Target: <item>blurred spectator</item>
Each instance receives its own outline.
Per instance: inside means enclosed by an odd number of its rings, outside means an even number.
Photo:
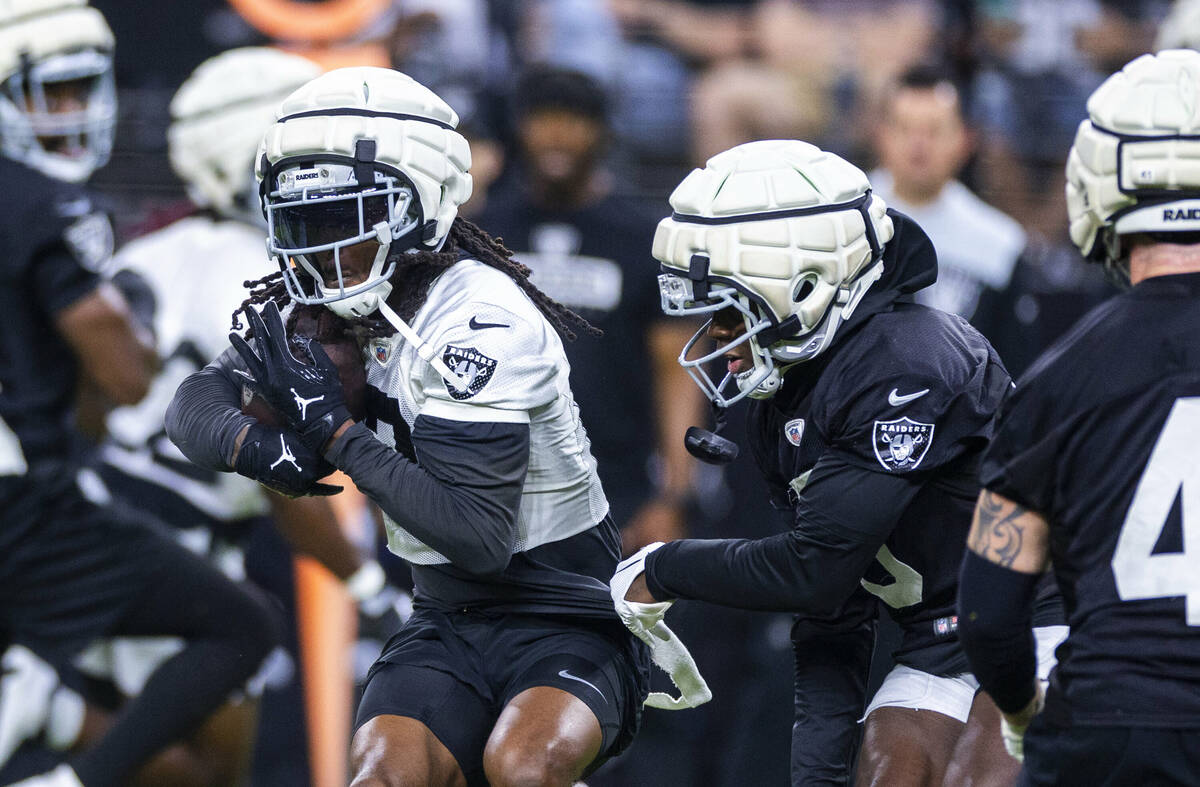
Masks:
[[[696,469],[682,445],[686,427],[703,421],[700,404],[675,357],[696,326],[670,322],[660,311],[650,243],[659,213],[617,191],[600,161],[608,137],[606,97],[597,82],[576,71],[538,66],[521,78],[515,100],[520,149],[517,164],[491,194],[480,225],[499,236],[532,271],[531,280],[551,296],[581,313],[606,334],[565,343],[575,393],[614,518],[622,527],[625,552],[649,542],[691,535],[729,535],[716,529],[733,484],[745,483],[752,472],[723,477],[715,468],[700,468],[703,484],[690,483]],[[745,616],[699,604],[683,605],[676,623],[680,636],[706,644],[694,650],[704,672],[719,688],[716,700],[688,713],[648,711],[631,749],[588,779],[596,787],[636,784],[685,784],[694,787],[781,783],[787,774],[790,669],[787,615]],[[776,532],[781,527],[760,489],[740,510],[745,528],[755,533]],[[699,632],[715,625],[730,633],[728,638],[703,638]],[[779,734],[751,732],[768,728]]]
[[[657,217],[631,197],[614,193],[613,182],[599,164],[608,139],[608,101],[598,83],[580,72],[539,66],[521,77],[515,99],[520,160],[493,190],[479,224],[515,251],[515,258],[532,269],[531,280],[549,296],[582,314],[605,333],[602,337],[583,336],[566,344],[573,386],[615,521],[625,528],[627,547],[681,535],[682,506],[690,492],[691,462],[679,436],[698,419],[701,399],[690,392],[675,359],[683,329],[669,323],[659,314],[655,267],[648,254]]]
[[[899,72],[927,57],[941,21],[937,4],[926,0],[760,0],[744,21],[742,48],[715,65],[697,82],[692,104],[693,158],[698,162],[742,142],[763,138],[797,138],[829,144],[833,150],[847,151],[858,143],[859,108],[874,106],[881,91]]]
[[[1150,48],[1154,23],[1164,12],[1162,1],[1104,2],[1100,0],[979,0],[980,40],[986,64],[973,87],[973,112],[983,132],[980,165],[982,196],[1021,222],[1028,229],[1049,237],[1066,210],[1062,166],[1079,118],[1084,116],[1086,98],[1110,70]]]
[[[513,76],[513,52],[506,30],[512,24],[505,16],[512,12],[511,3],[480,0],[404,0],[396,4],[390,38],[392,66],[404,72],[441,95],[463,119],[470,120],[491,110],[485,103],[489,94],[506,90]]]
[[[1162,21],[1158,29],[1154,46],[1155,50],[1178,48],[1200,49],[1200,0],[1175,0],[1168,15]]]
[[[931,68],[917,67],[904,73],[886,95],[874,139],[880,168],[870,174],[871,183],[888,205],[916,219],[932,239],[938,255],[938,279],[936,284],[917,293],[917,301],[971,319],[984,289],[1001,290],[1007,286],[1025,242],[1025,234],[1017,222],[983,202],[956,178],[970,154],[971,138],[963,120],[960,93],[947,76]]]
[[[746,49],[746,19],[757,0],[531,0],[524,20],[521,49],[531,60],[582,71],[607,86],[611,97],[610,121],[614,134],[616,159],[627,158],[633,162],[622,174],[640,184],[651,183],[654,190],[668,190],[678,179],[679,169],[687,165],[690,140],[689,99],[694,76],[715,62],[734,57]]]

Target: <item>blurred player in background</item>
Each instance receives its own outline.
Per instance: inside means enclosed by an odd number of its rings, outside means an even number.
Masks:
[[[959,606],[967,655],[984,688],[1005,714],[1005,745],[1025,759],[1020,784],[1195,785],[1200,765],[1200,562],[1193,554],[1200,536],[1200,465],[1196,448],[1200,424],[1200,179],[1191,163],[1200,152],[1196,95],[1200,87],[1200,54],[1186,49],[1141,56],[1104,82],[1088,100],[1088,119],[1080,124],[1067,164],[1067,193],[1072,238],[1087,260],[1101,264],[1132,288],[1094,310],[1032,367],[1002,410],[998,432],[983,460],[983,485],[962,570]],[[1048,562],[1052,565],[1066,600],[1070,632],[1045,694],[1034,675],[1029,613],[1034,586]]]
[[[568,384],[569,369],[559,336],[587,323],[537,290],[499,244],[455,214],[470,193],[470,153],[451,107],[399,71],[349,67],[328,73],[291,94],[265,139],[258,165],[270,247],[281,263],[281,276],[254,291],[263,313],[247,308],[255,345],[233,335],[234,349],[183,382],[167,414],[168,433],[190,458],[205,467],[248,474],[289,473],[295,489],[315,488],[324,460],[345,471],[386,514],[390,550],[411,562],[416,589],[414,615],[385,648],[364,689],[352,751],[356,785],[571,784],[596,764],[624,749],[637,727],[646,681],[643,649],[617,621],[605,583],[619,556],[619,542]],[[341,378],[319,341],[289,338],[277,307],[296,300],[288,321],[326,306],[363,339],[367,374],[365,419],[352,420]],[[240,411],[240,391],[248,380],[289,424],[274,432]]]
[[[383,590],[383,570],[372,560],[364,562],[343,535],[330,505],[323,498],[274,495],[250,479],[195,467],[166,438],[163,421],[167,405],[181,381],[226,349],[231,314],[247,295],[241,282],[269,275],[273,266],[262,251],[265,222],[258,201],[253,160],[263,133],[272,124],[278,104],[295,89],[322,72],[312,61],[274,49],[251,47],[228,51],[203,63],[180,88],[173,101],[168,143],[171,164],[200,211],[126,245],[112,260],[113,280],[132,293],[131,303],[145,303],[145,320],[156,340],[161,367],[146,396],[138,405],[116,409],[107,417],[107,436],[92,467],[101,481],[94,494],[127,516],[149,523],[205,556],[234,580],[246,579],[244,548],[260,518],[267,516],[297,551],[313,555],[342,580],[357,600],[376,599]],[[212,777],[207,783],[236,784],[254,746],[255,714],[253,698],[242,698],[212,720],[193,748]],[[179,647],[177,641],[148,642],[108,641],[90,651],[89,674],[103,673],[125,697],[137,694],[150,671]]]
[[[44,728],[61,743],[75,740],[87,718],[77,694],[57,687],[54,672],[33,653],[62,668],[88,642],[102,635],[183,636],[186,645],[150,675],[141,694],[125,706],[100,741],[50,774],[32,779],[29,784],[120,785],[152,755],[193,730],[256,670],[279,636],[275,620],[263,603],[178,545],[85,500],[75,482],[81,444],[73,421],[73,398],[85,379],[115,403],[131,405],[146,395],[155,364],[152,347],[117,290],[98,276],[112,251],[112,227],[78,184],[108,159],[116,117],[112,69],[113,38],[102,16],[80,0],[34,0],[0,6],[0,164],[11,195],[0,231],[5,246],[0,334],[0,504],[6,512],[0,535],[0,632],[11,645],[4,657],[6,672],[0,691],[0,756],[7,758],[21,740]]]
[[[862,715],[876,604],[881,602],[904,631],[895,666],[866,709],[863,750],[858,762],[858,784],[940,784],[963,732],[985,723],[996,710],[975,696],[977,687],[957,640],[954,604],[957,575],[978,484],[974,479],[980,455],[992,433],[994,411],[1010,389],[1010,379],[988,342],[959,317],[912,303],[912,295],[936,279],[934,247],[919,226],[875,197],[863,172],[833,155],[796,140],[744,144],[715,157],[686,178],[671,196],[673,215],[661,221],[652,252],[663,263],[662,304],[667,314],[704,314],[711,319],[686,347],[682,361],[712,402],[723,408],[747,397],[754,399],[749,417],[751,447],[775,504],[794,513],[791,532],[761,539],[683,540],[649,546],[625,562],[613,581],[614,598],[635,627],[655,624],[674,598],[687,598],[750,609],[799,611],[796,638],[796,723],[793,734],[793,784],[847,779],[857,720]],[[725,449],[719,438],[704,434],[699,449]],[[707,334],[718,346],[707,354],[694,348]],[[972,749],[959,757],[990,761],[989,752]],[[982,741],[1003,759],[998,739]],[[723,365],[715,379],[705,364]]]

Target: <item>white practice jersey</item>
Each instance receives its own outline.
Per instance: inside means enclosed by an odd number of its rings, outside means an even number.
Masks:
[[[207,515],[225,522],[268,512],[264,489],[256,482],[233,473],[198,473],[165,434],[163,423],[166,410],[181,381],[228,349],[232,312],[249,295],[242,282],[261,278],[277,268],[266,256],[263,230],[240,222],[191,216],[129,243],[113,258],[114,271],[128,269],[145,279],[156,299],[153,327],[162,367],[146,397],[139,404],[114,410],[106,421],[110,437],[102,451],[103,461],[132,477],[164,487]]]
[[[529,423],[530,453],[519,511],[514,554],[573,536],[595,526],[609,511],[596,471],[596,465],[569,386],[569,367],[559,335],[524,292],[506,274],[474,260],[462,260],[436,279],[411,325],[445,363],[469,384],[466,392],[455,389],[399,335],[371,341],[365,349],[368,383],[395,402],[410,431],[418,415],[465,422]],[[389,518],[385,519],[390,550],[416,565],[448,564],[449,560]],[[380,420],[375,427],[376,436],[388,446],[396,447],[394,427]]]

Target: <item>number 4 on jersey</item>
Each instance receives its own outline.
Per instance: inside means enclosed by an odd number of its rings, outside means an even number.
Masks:
[[[1197,448],[1197,439],[1200,435],[1200,396],[1175,400],[1137,487],[1114,551],[1112,566],[1118,594],[1123,601],[1185,596],[1187,625],[1200,625],[1200,452]],[[1176,498],[1181,498],[1183,551],[1175,553],[1152,554],[1175,503]]]

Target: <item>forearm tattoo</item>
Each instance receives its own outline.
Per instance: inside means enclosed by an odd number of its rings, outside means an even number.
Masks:
[[[980,555],[1002,566],[1011,568],[1023,548],[1025,525],[1018,521],[1028,510],[1020,505],[984,489],[975,508],[975,520],[968,539],[968,547]]]

